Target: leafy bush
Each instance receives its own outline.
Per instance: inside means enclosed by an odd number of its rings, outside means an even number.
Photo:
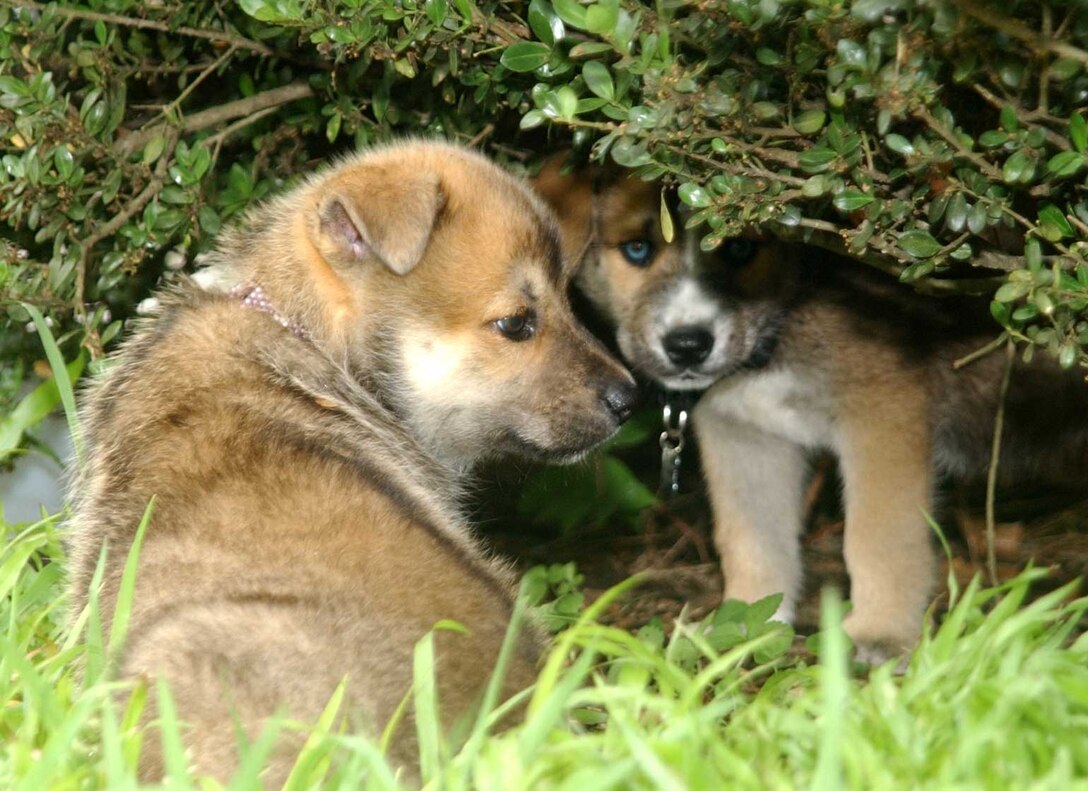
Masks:
[[[709,248],[748,224],[845,252],[931,291],[996,291],[993,314],[1012,337],[1055,353],[1065,366],[1088,360],[1088,291],[1085,103],[1088,99],[1088,12],[1077,0],[1010,0],[999,8],[978,0],[729,0],[719,3],[550,0],[506,3],[466,0],[241,0],[237,5],[204,0],[92,0],[84,4],[21,1],[0,6],[0,275],[0,386],[10,399],[36,349],[22,301],[41,307],[59,333],[70,360],[80,344],[97,356],[153,285],[189,266],[221,227],[248,205],[338,151],[398,134],[439,134],[486,148],[508,162],[525,163],[563,145],[676,184]]]

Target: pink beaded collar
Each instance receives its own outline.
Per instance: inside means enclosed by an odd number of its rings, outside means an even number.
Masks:
[[[240,300],[243,307],[255,309],[268,314],[282,326],[290,331],[297,337],[304,340],[310,339],[310,334],[306,328],[297,321],[286,316],[278,311],[269,299],[261,286],[243,283],[233,287],[229,292],[230,297]]]

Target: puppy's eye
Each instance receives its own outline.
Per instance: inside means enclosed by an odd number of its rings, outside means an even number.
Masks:
[[[536,319],[534,311],[524,311],[497,320],[493,323],[496,329],[506,338],[513,341],[519,342],[528,340],[534,335],[536,328]]]
[[[758,251],[759,247],[758,243],[753,240],[739,237],[725,241],[721,248],[721,254],[727,263],[740,266],[746,264],[752,260]]]
[[[651,241],[644,239],[634,239],[623,242],[619,245],[619,249],[624,258],[630,263],[636,266],[645,266],[649,264],[653,257],[655,250]]]

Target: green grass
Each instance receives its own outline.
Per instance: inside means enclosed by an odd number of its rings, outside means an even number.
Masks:
[[[654,623],[634,635],[594,621],[605,602],[597,603],[558,637],[533,690],[525,692],[526,716],[522,724],[496,735],[489,726],[504,713],[492,703],[456,746],[434,725],[433,646],[429,637],[420,642],[414,661],[418,682],[408,701],[417,711],[424,782],[431,788],[687,789],[1088,788],[1088,639],[1074,633],[1088,606],[1066,587],[1028,601],[1028,589],[1044,572],[1031,569],[998,589],[969,585],[936,631],[925,637],[902,676],[889,665],[862,676],[848,661],[848,644],[836,626],[842,609],[833,596],[825,599],[825,628],[817,638],[821,662],[789,658],[789,632],[765,621],[773,600],[748,607],[726,606],[700,623],[682,623],[670,636]],[[0,641],[0,789],[136,789],[135,767],[142,739],[162,740],[171,788],[213,788],[215,783],[190,775],[167,689],[152,687],[130,697],[117,695],[122,686],[109,678],[101,627],[104,617],[123,633],[125,608],[114,614],[87,612],[78,638],[68,629],[63,593],[63,555],[55,518],[19,528],[7,526],[0,561],[0,616],[6,627]],[[382,760],[380,742],[336,729],[339,691],[311,732],[288,784],[289,788],[399,788],[399,780]],[[275,737],[274,728],[249,747],[231,788],[259,788],[259,771]],[[158,696],[159,724],[143,732],[137,724],[145,696]]]

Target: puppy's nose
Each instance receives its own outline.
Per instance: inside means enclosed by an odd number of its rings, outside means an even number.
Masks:
[[[714,344],[714,337],[706,328],[695,326],[687,326],[672,330],[663,337],[663,347],[669,359],[677,365],[695,365],[700,363],[708,357]]]
[[[618,380],[605,385],[599,392],[601,400],[620,424],[629,418],[638,402],[638,388],[633,382]]]

